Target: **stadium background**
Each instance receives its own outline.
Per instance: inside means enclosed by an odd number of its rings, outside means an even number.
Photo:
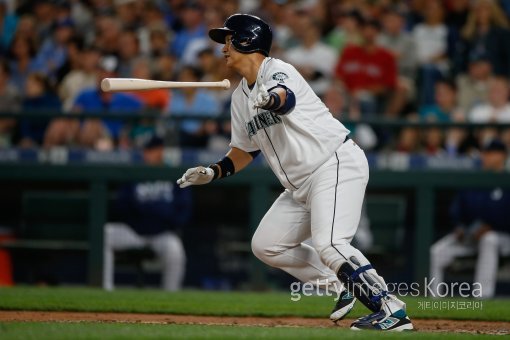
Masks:
[[[352,130],[354,139],[366,149],[371,168],[366,207],[375,241],[366,253],[389,282],[411,282],[427,276],[429,245],[453,229],[448,209],[458,188],[510,186],[509,174],[488,174],[480,170],[479,150],[489,138],[498,137],[510,147],[508,88],[510,64],[509,0],[383,1],[287,1],[283,0],[237,1],[134,0],[18,1],[0,0],[0,186],[0,238],[6,247],[0,251],[0,271],[5,285],[100,285],[102,260],[102,225],[116,216],[112,206],[118,187],[127,181],[160,179],[175,180],[190,165],[214,163],[227,150],[229,135],[229,91],[156,91],[130,94],[127,103],[100,108],[91,106],[79,95],[105,76],[134,77],[167,80],[212,81],[228,78],[235,87],[240,79],[224,67],[220,47],[207,40],[207,29],[221,26],[230,13],[249,12],[266,19],[274,28],[273,56],[293,62],[336,116]],[[281,189],[261,157],[246,172],[209,186],[193,188],[193,217],[181,232],[188,258],[184,286],[201,290],[288,290],[292,277],[263,265],[250,253],[250,239],[256,225]],[[347,46],[368,46],[371,28],[378,34],[373,43],[390,56],[394,72],[359,84],[338,66]],[[116,278],[121,285],[157,287],[158,273],[121,266]],[[143,164],[142,146],[157,133],[165,142],[165,166],[156,167]],[[509,274],[502,263],[497,293],[504,296],[509,290]],[[448,279],[472,282],[472,265],[465,270],[452,271]],[[99,114],[107,126],[85,131],[82,126]],[[504,102],[497,114],[476,113],[477,108],[494,106],[503,96]]]

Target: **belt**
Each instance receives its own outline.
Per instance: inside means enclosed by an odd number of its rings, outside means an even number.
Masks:
[[[344,143],[351,139],[349,136],[346,136],[344,141],[342,142]]]

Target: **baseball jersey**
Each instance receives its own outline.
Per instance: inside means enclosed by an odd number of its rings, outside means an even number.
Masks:
[[[269,91],[277,86],[283,86],[293,91],[296,98],[295,108],[283,116],[260,108],[253,109],[253,103],[257,94],[257,85],[250,89],[244,77],[232,95],[231,113],[232,117],[232,132],[230,146],[249,152],[260,150],[264,155],[269,165],[284,187],[292,191],[297,190],[316,169],[332,156],[335,151],[344,141],[349,132],[338,120],[334,118],[327,108],[295,68],[289,64],[277,59],[268,57],[264,59],[259,69],[257,77]]]

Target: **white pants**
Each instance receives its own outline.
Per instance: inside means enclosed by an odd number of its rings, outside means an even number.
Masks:
[[[351,139],[342,145],[329,160],[313,173],[303,186],[296,191],[285,190],[274,203],[260,223],[252,239],[252,250],[259,259],[269,265],[283,270],[303,282],[309,282],[338,292],[343,286],[339,281],[336,274],[343,263],[353,256],[360,262],[360,267],[370,263],[360,251],[350,245],[358,227],[365,191],[369,176],[368,163],[364,153]],[[312,246],[302,242],[311,237]],[[375,270],[371,269],[373,275],[377,275]]]
[[[121,250],[141,248],[148,246],[155,252],[158,259],[162,266],[162,289],[169,291],[175,291],[181,288],[184,276],[186,259],[183,245],[181,240],[175,233],[167,232],[150,237],[143,237],[134,232],[128,225],[121,223],[107,223],[105,226],[103,270],[103,288],[106,290],[114,290],[114,252]]]
[[[478,243],[472,245],[459,242],[454,233],[447,235],[435,243],[430,250],[430,275],[429,282],[432,281],[431,288],[434,294],[445,294],[445,292],[438,291],[438,284],[444,281],[444,271],[457,257],[474,255],[478,253],[477,263],[475,270],[475,281],[481,285],[482,297],[486,298],[490,298],[494,296],[496,283],[499,255],[501,254],[506,255],[510,254],[510,234],[499,232],[491,231],[484,234]]]

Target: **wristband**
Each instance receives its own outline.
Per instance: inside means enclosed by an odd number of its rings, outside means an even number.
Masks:
[[[232,160],[227,156],[225,156],[222,160],[217,163],[209,165],[209,168],[213,169],[214,173],[214,175],[213,180],[233,175],[235,172],[235,167]],[[221,177],[219,171],[221,168]]]

